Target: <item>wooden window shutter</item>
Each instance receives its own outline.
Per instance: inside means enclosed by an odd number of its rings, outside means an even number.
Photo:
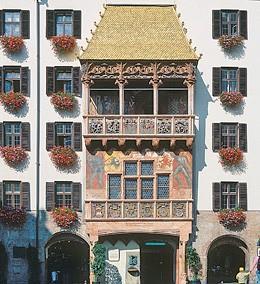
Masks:
[[[219,183],[213,183],[213,210],[216,211],[220,210],[221,208],[221,184]]]
[[[0,182],[0,209],[3,205],[3,182]]]
[[[30,38],[30,11],[28,10],[22,10],[21,13],[21,34],[23,38],[28,39]]]
[[[221,93],[221,68],[213,67],[212,74],[212,92],[213,96],[219,96]]]
[[[3,146],[4,146],[4,124],[2,123],[0,123],[0,147]]]
[[[24,95],[28,96],[29,94],[29,68],[27,67],[21,67],[20,73],[21,75],[21,91]]]
[[[212,148],[213,152],[217,152],[220,149],[221,145],[221,124],[219,123],[213,123],[212,126]]]
[[[55,183],[53,182],[46,182],[46,210],[49,211],[55,208]]]
[[[239,28],[240,36],[245,37],[243,38],[248,39],[248,35],[247,20],[247,11],[239,11]]]
[[[82,127],[81,123],[74,123],[73,126],[73,140],[74,150],[77,151],[82,151]]]
[[[53,67],[46,67],[46,91],[47,95],[51,95],[54,91],[55,93],[55,68]]]
[[[47,10],[46,13],[46,37],[49,38],[50,38],[56,34],[55,31],[55,14],[54,10]]]
[[[243,96],[247,96],[247,68],[239,68],[239,90]]]
[[[30,210],[30,184],[27,182],[22,182],[21,185],[21,206],[25,208],[26,210]]]
[[[72,183],[72,206],[75,210],[80,211],[81,211],[81,197],[82,187],[81,183]]]
[[[50,151],[51,149],[55,144],[55,123],[46,123],[46,147],[47,151]]]
[[[218,39],[221,35],[221,11],[219,10],[213,10],[212,13],[212,35],[213,39]]]
[[[81,94],[81,88],[80,71],[80,67],[74,67],[72,68],[73,82],[73,92],[75,96],[79,96],[80,98]]]
[[[4,14],[3,15],[3,10],[0,10],[0,35],[1,37],[4,33],[3,16]]]
[[[239,147],[242,151],[247,152],[247,124],[239,124]]]
[[[3,69],[4,68],[0,67],[0,92],[3,92],[4,90],[3,85],[4,81],[3,83],[4,79],[3,73]]]
[[[247,209],[247,183],[239,183],[239,208],[240,208],[246,211]]]
[[[81,11],[79,10],[77,10],[73,12],[73,33],[74,37],[78,38],[79,40],[81,37]]]
[[[30,151],[30,123],[22,123],[21,126],[22,131],[21,135],[22,139],[21,143],[22,149],[23,147],[26,151]]]

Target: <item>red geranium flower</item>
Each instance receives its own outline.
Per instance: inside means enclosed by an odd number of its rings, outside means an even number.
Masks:
[[[27,157],[27,153],[26,152],[22,147],[18,146],[3,146],[5,147],[0,147],[0,154],[9,165],[15,166],[19,164],[24,161]]]
[[[62,92],[59,92],[52,94],[51,98],[51,102],[54,106],[56,109],[64,111],[72,111],[74,107],[75,103],[75,99],[73,95],[66,93]]]
[[[236,147],[232,148],[230,147],[226,147],[228,148],[221,148],[219,151],[220,161],[222,165],[227,166],[238,165],[243,159],[243,153],[240,149]]]
[[[52,216],[57,225],[61,227],[62,228],[68,228],[70,227],[78,221],[78,217],[77,212],[70,208],[64,207],[60,207],[62,208],[55,208],[52,212]]]
[[[223,105],[230,107],[235,106],[239,104],[243,101],[243,95],[239,92],[222,92],[222,94],[220,96],[220,100]]]
[[[73,166],[76,162],[77,158],[77,154],[76,153],[72,148],[68,147],[58,146],[54,146],[51,150],[51,151],[50,155],[53,162],[59,167],[69,167]]]
[[[21,50],[24,45],[24,41],[22,37],[12,36],[1,36],[0,39],[0,41],[2,45],[4,50],[8,52],[17,52]]]
[[[246,220],[246,215],[242,209],[238,208],[233,208],[235,209],[224,209],[219,211],[218,216],[219,222],[225,227],[229,229],[234,229],[239,227],[244,224],[245,224]]]
[[[232,36],[226,35],[222,35],[219,39],[219,43],[223,49],[228,50],[229,50],[237,46],[243,45],[244,39],[244,37],[236,35]]]
[[[15,208],[8,206],[4,206],[4,207],[0,209],[0,222],[4,224],[5,225],[13,227],[21,227],[26,221],[26,211],[24,208],[20,209],[21,208]]]
[[[6,93],[1,93],[0,96],[0,100],[4,106],[8,109],[13,112],[16,112],[23,107],[26,102],[26,98],[23,94],[11,91],[12,92]]]
[[[53,46],[54,50],[60,52],[58,51],[68,52],[72,51],[75,47],[76,45],[76,41],[75,37],[66,35],[62,36],[53,36],[51,39]]]

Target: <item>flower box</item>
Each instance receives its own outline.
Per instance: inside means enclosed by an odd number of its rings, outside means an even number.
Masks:
[[[239,208],[234,208],[236,209],[223,209],[218,212],[218,217],[220,224],[222,224],[225,228],[232,229],[236,229],[244,225],[246,221],[246,215],[243,210]]]
[[[244,42],[244,38],[241,36],[236,35],[232,36],[226,35],[222,35],[219,39],[219,43],[221,47],[225,50],[230,50],[235,47],[240,46],[242,46]]]
[[[26,98],[23,94],[15,92],[11,92],[7,93],[1,93],[0,96],[0,100],[3,105],[9,110],[13,112],[17,112],[19,110],[24,106],[26,102]]]
[[[12,227],[21,227],[26,221],[26,211],[24,208],[20,209],[21,208],[15,208],[8,206],[4,206],[4,207],[0,209],[0,222],[5,225]]]
[[[228,148],[221,148],[219,151],[220,161],[223,166],[230,166],[237,165],[241,163],[243,159],[243,151],[236,147],[232,148],[230,147],[226,147]]]
[[[61,92],[56,92],[58,93],[53,93],[51,97],[51,102],[54,106],[56,109],[64,111],[72,111],[75,105],[75,101],[76,101],[73,95],[67,93]]]
[[[220,96],[220,100],[222,104],[223,105],[229,107],[233,107],[238,105],[242,103],[243,99],[243,95],[239,92],[222,92]]]
[[[0,153],[2,157],[3,157],[7,164],[14,166],[15,166],[21,163],[27,158],[27,154],[25,150],[22,147],[18,146],[2,146],[4,147],[0,147]]]
[[[51,38],[52,46],[53,44],[53,49],[58,52],[71,52],[76,46],[76,41],[75,37],[71,36],[67,36],[65,35],[63,36],[54,36]]]
[[[57,225],[62,228],[69,228],[73,225],[78,221],[78,217],[77,212],[70,208],[64,207],[60,207],[62,208],[55,208],[52,212],[52,216]]]
[[[77,155],[75,151],[72,148],[68,147],[58,146],[54,146],[51,150],[50,156],[55,165],[59,167],[65,168],[73,166],[76,163],[77,159]]]
[[[1,36],[0,41],[3,48],[6,52],[8,52],[13,53],[18,52],[22,49],[24,45],[24,41],[22,37],[12,36]]]

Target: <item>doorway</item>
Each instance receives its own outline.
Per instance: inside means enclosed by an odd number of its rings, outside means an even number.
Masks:
[[[245,254],[243,250],[239,247],[234,244],[223,244],[213,248],[209,250],[208,257],[208,283],[213,283],[211,284],[219,283],[222,281],[227,283],[236,282],[236,275],[239,271],[239,267],[245,267]]]
[[[56,241],[47,247],[47,276],[48,282],[46,283],[51,283],[51,276],[52,272],[57,272],[58,276],[59,284],[74,284],[89,283],[89,247],[87,243],[83,240],[77,236],[74,238],[70,236],[69,238],[64,237]]]
[[[7,260],[8,262],[7,254],[5,248],[2,244],[1,242],[0,244],[0,284],[6,284],[7,282]]]
[[[173,249],[170,245],[165,242],[159,242],[145,242],[141,247],[141,284],[173,284]]]

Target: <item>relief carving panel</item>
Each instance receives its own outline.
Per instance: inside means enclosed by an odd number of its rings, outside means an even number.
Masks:
[[[140,217],[143,218],[153,218],[154,216],[154,203],[148,202],[144,202],[140,203]]]
[[[134,202],[127,202],[125,203],[124,204],[124,218],[137,218],[138,216],[138,203]]]
[[[121,218],[121,203],[115,202],[111,203],[108,203],[108,210],[107,215],[108,213],[108,218]]]
[[[186,203],[184,202],[174,202],[173,205],[173,218],[185,218],[187,217],[186,208]]]
[[[170,216],[170,203],[168,202],[158,202],[156,205],[156,214],[157,218],[169,218]]]
[[[92,214],[92,218],[105,218],[105,203],[103,202],[94,202],[96,203],[92,203],[92,209],[91,207]]]

